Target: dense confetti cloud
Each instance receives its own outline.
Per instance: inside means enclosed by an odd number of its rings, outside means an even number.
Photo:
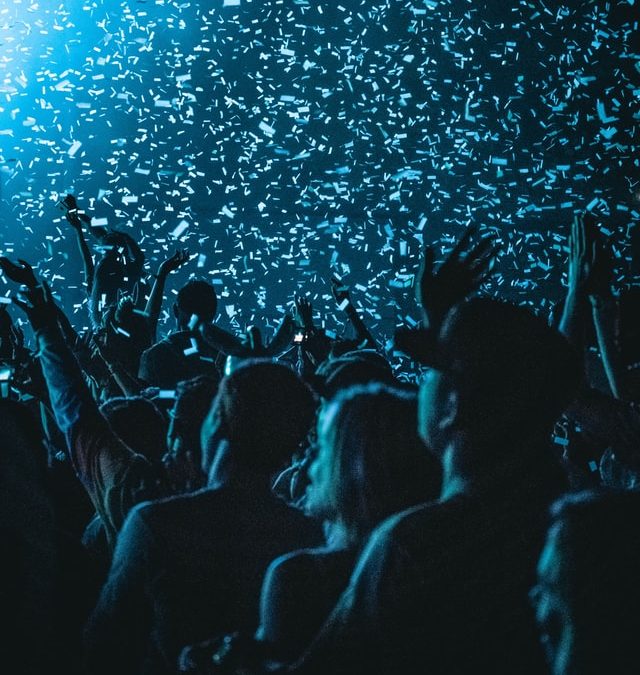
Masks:
[[[206,2],[92,0],[39,2],[18,0],[0,4],[0,164],[2,181],[1,250],[39,263],[81,325],[86,325],[79,261],[72,235],[55,204],[70,190],[100,223],[130,231],[142,244],[151,270],[175,248],[188,246],[195,260],[170,282],[173,289],[191,273],[211,279],[222,293],[226,318],[239,325],[255,321],[273,326],[296,291],[308,292],[332,329],[336,310],[328,285],[332,268],[345,277],[372,328],[388,336],[396,323],[416,320],[411,286],[423,239],[446,246],[469,224],[496,232],[502,243],[498,272],[488,290],[543,307],[560,296],[568,225],[574,213],[586,209],[598,213],[615,246],[621,273],[636,274],[632,261],[639,210],[640,58],[637,47],[638,21],[633,0],[568,2],[389,1],[333,2],[218,0]]]

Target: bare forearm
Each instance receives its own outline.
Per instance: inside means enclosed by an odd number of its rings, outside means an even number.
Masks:
[[[376,342],[355,307],[350,303],[346,309],[346,313],[351,323],[355,330],[357,338],[361,343],[366,342],[367,346],[373,349],[377,348]]]
[[[90,250],[87,243],[82,229],[78,228],[76,231],[76,236],[79,250],[82,258],[85,277],[85,281],[87,288],[87,293],[90,294],[92,289],[94,278],[94,265]]]
[[[149,329],[152,341],[155,341],[156,337],[157,326],[162,306],[163,297],[167,275],[160,272],[156,277],[145,308],[146,315],[147,313]]]
[[[570,289],[566,295],[563,312],[558,329],[574,346],[580,350],[584,350],[584,332],[586,319],[588,315],[587,308],[587,300],[582,294],[575,290]]]
[[[616,315],[615,300],[610,294],[606,296],[591,297],[592,315],[603,365],[612,394],[617,399],[625,399],[625,372],[615,340],[614,330]]]

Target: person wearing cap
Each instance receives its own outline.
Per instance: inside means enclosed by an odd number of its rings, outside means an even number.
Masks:
[[[467,234],[435,274],[431,249],[427,249],[418,287],[428,328],[397,340],[418,360],[430,367],[419,389],[419,432],[430,451],[440,458],[444,469],[441,500],[412,508],[390,518],[373,533],[339,602],[302,660],[288,669],[292,672],[433,673],[545,673],[544,659],[528,597],[545,534],[548,507],[565,488],[566,481],[549,443],[553,423],[575,394],[581,375],[577,358],[566,340],[526,309],[487,298],[466,299],[484,279],[493,255],[486,241],[466,251]]]

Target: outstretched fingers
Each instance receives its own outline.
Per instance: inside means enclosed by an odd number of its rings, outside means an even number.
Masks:
[[[472,237],[477,231],[477,227],[474,226],[467,228],[447,257],[447,261],[452,261],[452,262],[460,260],[462,255],[467,248]]]

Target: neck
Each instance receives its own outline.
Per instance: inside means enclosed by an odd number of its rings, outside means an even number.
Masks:
[[[514,440],[499,438],[478,440],[461,433],[456,436],[445,449],[442,460],[443,466],[443,482],[441,498],[446,499],[458,495],[485,489],[489,483],[494,483],[523,470],[529,463],[530,458],[534,457],[538,462],[544,459],[537,454],[540,448],[545,446],[548,435],[546,432],[522,437]]]
[[[226,440],[220,443],[208,475],[207,483],[208,487],[217,488],[236,486],[250,486],[253,491],[260,489],[270,491],[270,476],[266,475],[262,472],[254,471],[240,464],[234,460],[234,455],[232,447]]]
[[[442,459],[443,472],[442,481],[441,499],[447,499],[468,491],[469,483],[473,481],[473,477],[464,467],[464,463],[461,461],[462,457],[460,449],[457,443],[452,443],[447,446],[444,452]]]

